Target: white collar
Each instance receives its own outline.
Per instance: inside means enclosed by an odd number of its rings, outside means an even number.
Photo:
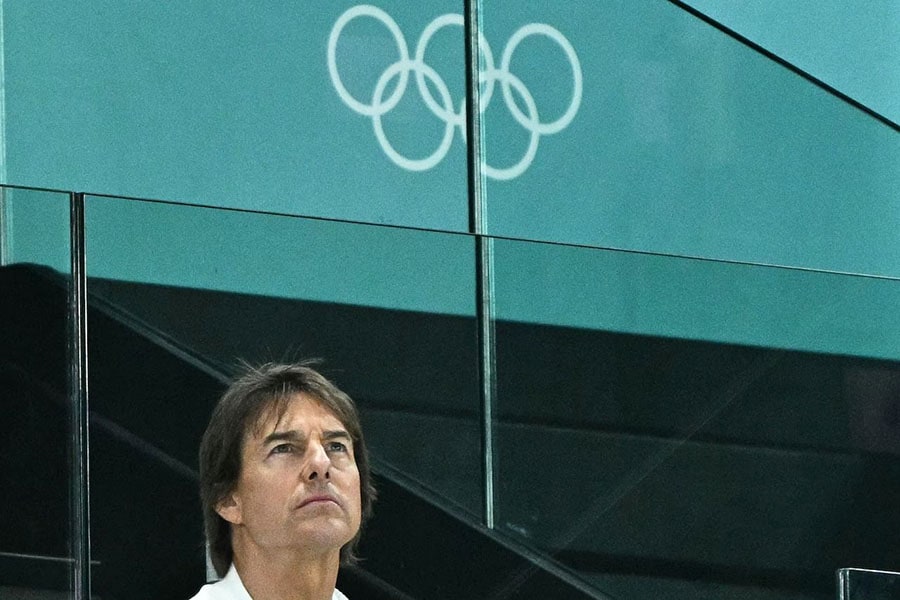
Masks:
[[[228,571],[223,579],[219,583],[223,590],[228,592],[234,600],[252,600],[243,583],[233,563],[232,562]],[[348,600],[336,587],[332,595],[332,600]]]
[[[231,564],[227,573],[220,583],[224,589],[228,591],[233,596],[234,600],[252,600],[252,599],[243,584],[234,564]]]

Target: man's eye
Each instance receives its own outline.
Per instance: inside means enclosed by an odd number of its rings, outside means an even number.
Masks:
[[[347,452],[347,447],[344,443],[336,441],[329,442],[327,447],[328,451],[335,452]]]
[[[271,453],[274,454],[285,453],[289,453],[293,452],[294,448],[293,444],[283,443],[284,444],[279,444],[272,448]]]

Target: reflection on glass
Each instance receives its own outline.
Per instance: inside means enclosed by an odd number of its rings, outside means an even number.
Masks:
[[[0,597],[69,598],[71,568],[69,491],[70,475],[69,370],[67,360],[70,274],[69,195],[42,191],[2,188],[0,194],[0,245],[3,259],[0,274],[0,396],[3,417],[0,421],[0,514],[4,515],[0,542]]]
[[[87,201],[91,351],[93,537],[95,557],[104,565],[94,574],[98,593],[116,594],[140,578],[158,594],[190,596],[204,578],[201,516],[196,496],[196,452],[211,409],[237,360],[260,361],[320,357],[322,371],[357,400],[375,464],[385,464],[478,518],[482,508],[473,283],[473,243],[471,237],[90,196]]]
[[[900,523],[895,506],[900,490],[900,427],[896,418],[900,393],[900,323],[889,306],[900,305],[900,281],[589,249],[496,240],[495,253],[498,398],[496,412],[497,525],[550,554],[614,597],[832,598],[835,569],[848,563],[887,569],[900,553]]]

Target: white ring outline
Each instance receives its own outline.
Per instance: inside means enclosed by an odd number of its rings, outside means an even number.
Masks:
[[[415,57],[410,60],[408,44],[398,25],[384,10],[372,5],[357,5],[344,12],[333,25],[328,41],[327,56],[329,73],[340,99],[357,113],[372,118],[375,136],[387,156],[399,167],[414,171],[427,170],[437,165],[449,152],[455,129],[460,128],[462,140],[466,143],[465,98],[461,99],[459,112],[454,111],[451,95],[446,83],[435,70],[424,62],[425,53],[432,36],[447,25],[464,26],[462,15],[451,13],[440,15],[426,26],[417,44]],[[511,36],[503,51],[500,68],[495,67],[492,51],[482,32],[478,33],[481,52],[486,67],[479,72],[479,84],[487,87],[482,91],[479,113],[485,112],[493,96],[495,82],[500,82],[505,104],[516,121],[531,134],[525,154],[515,165],[505,168],[492,167],[484,162],[485,174],[493,179],[508,180],[519,176],[528,168],[536,155],[540,136],[558,133],[570,124],[580,107],[583,90],[583,78],[580,62],[574,48],[560,31],[547,24],[532,23],[521,27]],[[372,95],[372,103],[367,105],[355,99],[344,86],[337,72],[336,48],[339,36],[350,21],[360,16],[368,16],[382,22],[395,39],[400,59],[388,67],[379,78]],[[559,45],[569,61],[573,76],[572,98],[566,111],[553,122],[542,123],[534,98],[523,82],[509,70],[513,54],[522,41],[531,35],[545,35]],[[414,71],[418,90],[425,104],[434,115],[445,122],[444,136],[435,152],[423,159],[410,159],[397,152],[389,142],[382,126],[381,117],[394,108],[405,94],[410,71]],[[440,106],[426,85],[426,78],[433,82],[445,104]],[[397,86],[386,101],[382,97],[388,82],[399,75]],[[513,88],[523,98],[529,116],[523,113],[513,98]]]
[[[506,168],[499,168],[493,167],[484,162],[483,167],[486,175],[496,180],[511,180],[521,175],[532,163],[536,154],[541,133],[535,129],[531,129],[531,134],[528,146],[525,153],[518,163]],[[511,86],[516,88],[523,99],[529,112],[533,115],[533,121],[538,122],[538,111],[534,99],[523,82],[517,77],[508,71],[496,69],[484,73],[483,77],[500,82],[504,90]]]
[[[527,130],[535,130],[544,135],[554,134],[562,130],[572,121],[580,106],[582,94],[582,74],[579,60],[571,43],[556,29],[547,24],[533,23],[524,26],[517,30],[507,43],[502,56],[500,70],[509,73],[509,68],[513,54],[519,43],[531,35],[544,35],[556,42],[564,51],[570,63],[573,74],[573,88],[572,99],[568,108],[564,114],[555,121],[548,123],[542,123],[537,119],[528,122],[513,100],[508,85],[501,83],[505,101],[515,119]]]
[[[409,51],[404,35],[397,24],[388,13],[377,7],[370,5],[359,5],[349,9],[342,14],[335,23],[329,36],[327,51],[328,68],[334,85],[341,99],[356,112],[363,115],[372,117],[385,113],[394,108],[404,94],[409,72],[404,71],[396,89],[384,105],[388,107],[381,110],[377,106],[364,104],[353,97],[343,84],[337,71],[336,58],[337,41],[345,26],[353,19],[363,16],[368,16],[380,21],[386,26],[396,41],[400,56],[400,62],[409,62]]]
[[[445,120],[453,119],[455,124],[459,128],[464,141],[466,133],[466,98],[461,98],[459,112],[448,112],[437,104],[426,85],[424,73],[418,68],[415,73],[417,86],[426,104],[433,114]],[[444,27],[451,26],[457,26],[464,27],[463,15],[452,13],[447,13],[436,18],[426,26],[421,35],[417,44],[414,60],[415,65],[425,65],[425,54],[429,43],[434,34]],[[489,45],[482,32],[479,32],[479,43],[486,66],[486,70],[494,70],[493,54]],[[482,100],[482,107],[488,103],[493,92],[493,81],[490,86],[484,93],[487,98]]]
[[[373,126],[375,135],[387,155],[397,165],[412,171],[421,171],[430,169],[437,165],[447,154],[452,143],[455,126],[452,121],[446,119],[444,136],[436,151],[424,159],[410,159],[398,153],[388,141],[383,129],[380,113],[373,116]],[[380,77],[373,92],[373,106],[380,97],[389,81],[399,72],[401,77],[411,70],[410,61],[402,62],[398,61],[387,68]],[[445,102],[445,109],[452,113],[452,99],[446,84],[434,69],[428,65],[422,64],[415,67],[424,70],[434,83]]]

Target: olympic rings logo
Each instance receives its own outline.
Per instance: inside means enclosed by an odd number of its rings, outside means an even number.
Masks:
[[[411,59],[405,37],[397,24],[383,9],[370,5],[358,5],[344,12],[336,21],[329,36],[327,50],[328,69],[334,86],[341,100],[355,112],[371,118],[375,136],[386,155],[398,166],[413,171],[425,171],[439,164],[449,152],[456,128],[460,131],[464,144],[466,139],[466,105],[463,97],[458,110],[454,109],[451,93],[442,77],[425,62],[425,54],[431,38],[444,27],[465,25],[461,14],[443,14],[426,26],[416,46],[415,54]],[[519,161],[510,167],[499,168],[484,164],[484,172],[488,177],[499,180],[508,180],[521,176],[534,160],[541,135],[557,134],[569,125],[578,111],[582,95],[582,73],[578,56],[569,41],[556,29],[547,24],[531,23],[520,28],[511,36],[502,53],[499,68],[495,64],[493,54],[483,34],[479,31],[479,42],[484,68],[479,74],[481,89],[481,113],[486,110],[495,94],[495,88],[499,85],[505,105],[517,123],[530,134],[527,149]],[[386,68],[378,79],[368,103],[355,99],[344,85],[338,73],[336,56],[338,40],[348,23],[359,17],[370,17],[382,23],[394,39],[398,52],[398,60]],[[543,35],[555,42],[564,52],[573,73],[572,95],[568,107],[560,117],[550,122],[541,121],[534,97],[522,81],[509,70],[514,52],[525,39],[536,35]],[[427,157],[416,159],[403,156],[392,145],[385,134],[382,118],[398,104],[406,92],[410,74],[414,75],[418,91],[428,109],[445,124],[443,136],[436,150]],[[399,78],[396,89],[385,99],[388,84],[395,78]],[[432,84],[441,98],[435,99],[425,80]],[[518,95],[525,107],[524,113],[515,102],[514,93]]]

